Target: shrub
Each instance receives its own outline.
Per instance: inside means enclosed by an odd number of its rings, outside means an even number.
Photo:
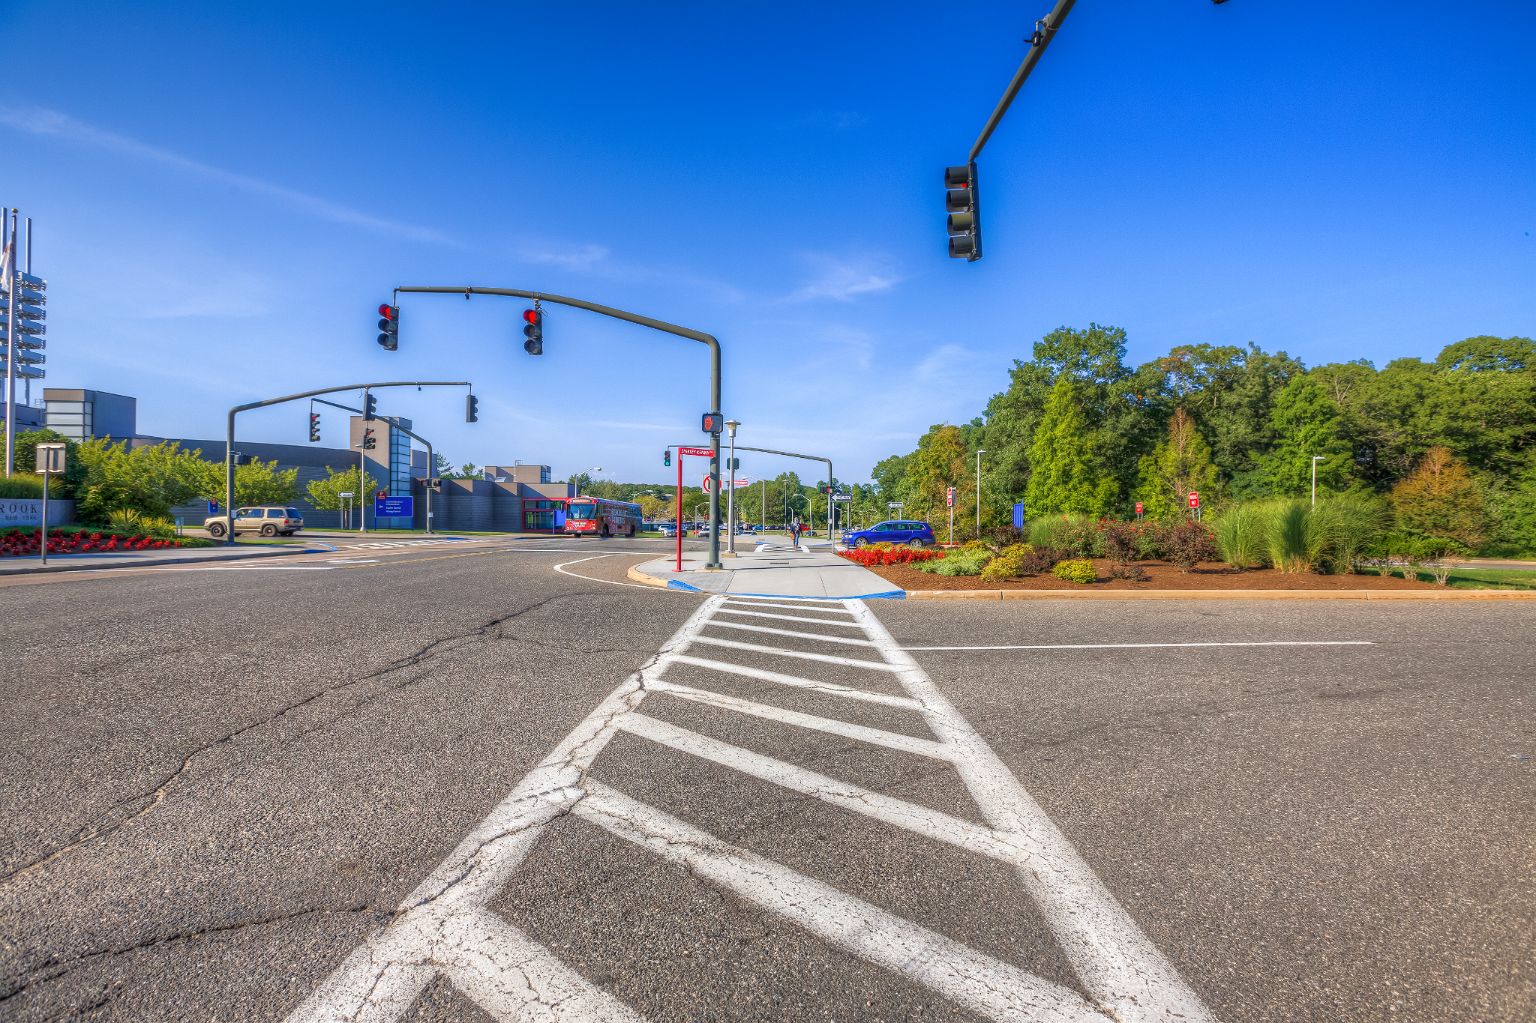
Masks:
[[[1165,550],[1163,542],[1163,530],[1154,523],[1146,522],[1139,522],[1135,524],[1136,530],[1136,552],[1138,560],[1158,560],[1165,557]]]
[[[1027,573],[1023,571],[1027,559],[1034,559],[1034,550],[1029,544],[1014,544],[1006,547],[987,563],[980,574],[984,581],[993,581],[1018,577]]]
[[[1094,583],[1098,577],[1091,561],[1087,559],[1072,559],[1059,562],[1053,570],[1054,577],[1067,581],[1083,584]]]
[[[1214,543],[1223,561],[1240,571],[1262,564],[1267,547],[1265,534],[1266,518],[1261,505],[1251,502],[1232,505],[1224,511],[1214,524]]]
[[[1105,556],[1121,565],[1138,559],[1137,531],[1136,525],[1126,522],[1108,523],[1102,531]]]
[[[1098,521],[1082,514],[1070,514],[1039,519],[1030,524],[1029,542],[1038,549],[1044,547],[1062,549],[1078,557],[1103,556],[1103,539]]]
[[[1455,539],[1440,537],[1428,537],[1419,541],[1416,546],[1416,560],[1419,565],[1429,570],[1433,576],[1437,585],[1444,586],[1448,585],[1448,577],[1465,559],[1472,552],[1466,545]]]
[[[1000,550],[1007,547],[1024,543],[1026,539],[1026,532],[1010,524],[992,528],[989,532],[991,545]]]
[[[1342,494],[1328,498],[1320,506],[1320,510],[1326,509],[1327,557],[1333,570],[1348,573],[1357,572],[1367,557],[1367,553],[1386,527],[1389,517],[1388,509],[1380,498],[1367,494]]]
[[[1209,530],[1199,522],[1189,520],[1164,529],[1162,540],[1167,560],[1183,572],[1187,572],[1201,562],[1216,560],[1218,556]]]
[[[979,575],[990,558],[990,553],[977,551],[952,551],[941,559],[923,563],[919,566],[922,570],[948,577]]]
[[[1021,561],[1021,573],[1030,575],[1051,570],[1057,564],[1067,557],[1067,553],[1057,548],[1032,546],[1034,554],[1026,555]]]
[[[989,544],[984,541],[976,539],[963,542],[957,549],[966,552],[984,552],[990,555],[993,549]]]
[[[40,477],[19,474],[8,478],[0,478],[0,499],[41,499],[43,487]],[[50,497],[59,497],[59,489],[50,484]]]
[[[135,532],[139,529],[143,517],[139,511],[129,508],[124,508],[110,512],[107,518],[107,527],[113,531],[126,533]]]
[[[175,538],[176,533],[174,521],[168,518],[151,518],[147,517],[139,520],[139,531],[146,535],[161,539]]]
[[[1147,572],[1141,565],[1134,563],[1117,563],[1110,568],[1110,577],[1114,579],[1122,579],[1134,582],[1146,581],[1149,577]]]
[[[1270,564],[1278,571],[1284,573],[1298,573],[1310,571],[1313,566],[1313,539],[1314,535],[1307,502],[1298,499],[1271,502],[1264,508],[1268,522],[1266,532]]]

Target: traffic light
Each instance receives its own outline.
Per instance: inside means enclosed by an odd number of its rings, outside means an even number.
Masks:
[[[672,463],[672,454],[670,449],[666,449],[664,452],[664,467],[670,467]]]
[[[362,447],[367,450],[373,450],[376,446],[375,430],[371,428],[365,428],[362,443]]]
[[[479,402],[477,396],[470,394],[466,396],[466,409],[465,418],[467,423],[474,423],[478,422],[478,408]]]
[[[968,261],[978,261],[982,256],[979,200],[976,166],[973,162],[966,165],[946,167],[945,175],[948,241],[950,258],[964,258]]]
[[[442,479],[439,477],[431,477],[426,480],[425,485],[426,489],[440,492],[442,488]]]
[[[377,405],[377,401],[376,396],[368,393],[365,397],[364,419],[368,420],[372,420],[376,417]]]
[[[310,443],[319,442],[321,438],[320,429],[321,415],[316,412],[309,413],[310,427]]]
[[[381,304],[378,308],[379,317],[378,328],[380,332],[377,339],[378,344],[386,350],[393,351],[398,350],[399,314],[398,306],[386,304]]]
[[[537,356],[542,354],[542,312],[540,307],[536,304],[535,308],[526,310],[523,315],[525,322],[524,332],[526,339],[524,345],[525,350],[528,354]]]
[[[722,432],[724,423],[722,414],[718,412],[707,412],[702,415],[702,431],[717,437]]]

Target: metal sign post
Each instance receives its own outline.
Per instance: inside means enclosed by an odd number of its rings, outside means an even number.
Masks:
[[[66,444],[57,442],[39,443],[35,447],[36,472],[42,476],[43,486],[42,506],[40,521],[40,537],[39,550],[41,565],[47,565],[49,483],[50,476],[60,475],[65,471]]]
[[[675,552],[675,571],[682,572],[683,506],[683,462],[685,456],[710,458],[713,453],[711,448],[678,445],[674,446],[678,454],[677,463]],[[711,475],[706,473],[704,481],[706,492],[710,491]]]

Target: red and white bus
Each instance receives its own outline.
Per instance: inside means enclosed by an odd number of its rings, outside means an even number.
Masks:
[[[640,505],[623,502],[581,496],[567,499],[564,532],[569,535],[598,535],[605,538],[616,535],[635,536],[640,527],[642,516]]]

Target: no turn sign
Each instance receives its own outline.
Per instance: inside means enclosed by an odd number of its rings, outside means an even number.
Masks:
[[[1198,509],[1200,506],[1200,499],[1198,493],[1191,491],[1188,496],[1188,501],[1190,509]]]

